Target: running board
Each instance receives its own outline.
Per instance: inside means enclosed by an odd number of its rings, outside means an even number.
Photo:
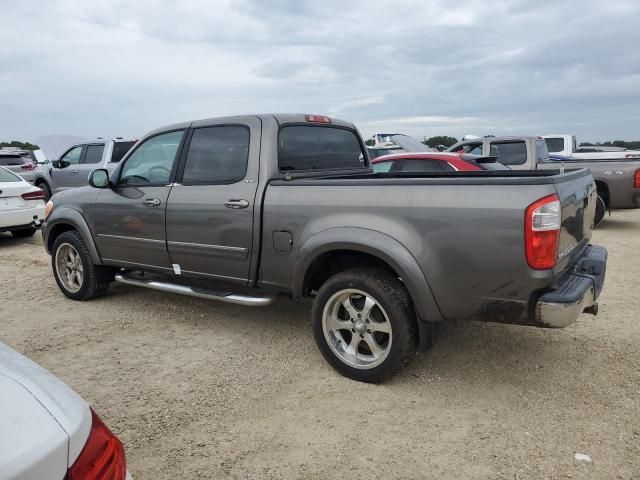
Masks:
[[[166,292],[174,293],[206,299],[219,301],[246,306],[267,306],[271,304],[275,301],[275,296],[249,296],[228,292],[208,290],[153,280],[145,280],[136,278],[132,278],[122,274],[115,274],[115,281],[129,285],[143,287]]]

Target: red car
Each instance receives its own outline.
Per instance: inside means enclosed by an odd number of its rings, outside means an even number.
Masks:
[[[485,157],[474,155],[444,152],[431,152],[411,153],[403,153],[381,156],[372,160],[372,165],[374,172],[433,172],[499,170],[507,169],[508,168],[496,162],[494,157]]]

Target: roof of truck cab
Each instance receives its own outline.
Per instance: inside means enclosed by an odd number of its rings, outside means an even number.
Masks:
[[[286,113],[253,114],[217,117],[195,120],[167,125],[153,130],[144,136],[147,137],[159,133],[172,130],[186,129],[192,126],[196,126],[201,127],[210,124],[218,124],[226,122],[231,123],[236,123],[250,117],[264,119],[270,117],[276,120],[279,125],[294,123],[307,123],[320,126],[338,126],[350,128],[355,128],[353,123],[330,117],[331,123],[320,123],[308,122],[306,118],[310,114],[296,113],[292,114]]]

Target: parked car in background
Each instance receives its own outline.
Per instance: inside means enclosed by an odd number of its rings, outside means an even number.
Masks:
[[[38,167],[33,179],[35,185],[45,191],[47,200],[54,194],[63,190],[88,185],[88,177],[93,169],[104,168],[111,172],[131,147],[135,144],[136,140],[125,140],[121,138],[110,140],[98,140],[79,143],[71,146],[57,159]]]
[[[626,208],[636,208],[640,206],[640,159],[633,156],[621,160],[620,153],[582,154],[591,156],[590,158],[560,157],[550,155],[547,147],[548,143],[546,139],[540,136],[521,136],[519,137],[495,137],[475,139],[461,142],[449,148],[449,151],[484,155],[497,157],[497,161],[515,170],[542,169],[559,169],[563,163],[566,168],[589,168],[595,179],[599,198],[595,218],[596,226],[603,219],[607,209]],[[617,158],[608,158],[611,154]],[[596,158],[599,154],[603,158]]]
[[[382,156],[372,160],[372,167],[374,172],[429,172],[499,170],[508,170],[508,168],[496,162],[496,157],[485,157],[474,155],[445,152],[437,152],[435,153],[402,153]]]
[[[598,146],[578,147],[575,135],[559,134],[557,135],[542,135],[545,141],[550,155],[553,157],[560,157],[561,160],[569,160],[561,157],[570,157],[574,159],[587,161],[592,160],[596,161],[611,160],[623,161],[629,159],[640,159],[640,151],[627,149],[620,147],[602,147]]]
[[[0,232],[10,232],[15,237],[25,237],[32,236],[39,227],[44,218],[44,191],[30,184],[8,169],[0,166]]]
[[[0,342],[0,480],[132,480],[127,470],[123,445],[82,398],[61,381],[33,362]]]
[[[21,176],[26,181],[33,184],[35,176],[34,174],[38,164],[30,156],[19,151],[0,151],[0,167],[3,167]]]
[[[44,246],[52,256],[52,273],[63,295],[82,302],[104,294],[112,282],[252,306],[269,306],[280,293],[294,298],[313,297],[312,328],[316,343],[327,361],[342,374],[361,381],[378,382],[393,376],[412,360],[419,343],[425,349],[433,344],[435,325],[444,320],[468,319],[561,328],[575,321],[584,310],[594,314],[605,273],[607,250],[590,244],[596,196],[593,178],[585,169],[564,173],[553,171],[498,171],[403,173],[373,173],[355,125],[319,115],[282,114],[218,118],[175,124],[151,132],[130,151],[112,173],[100,168],[91,173],[90,186],[64,191],[50,199],[43,235]]]

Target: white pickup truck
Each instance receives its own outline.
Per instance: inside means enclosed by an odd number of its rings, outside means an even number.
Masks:
[[[559,135],[542,135],[545,141],[551,158],[569,157],[573,159],[582,160],[613,160],[640,159],[640,151],[623,149],[600,149],[597,147],[578,147],[575,135],[570,135],[563,134]]]

